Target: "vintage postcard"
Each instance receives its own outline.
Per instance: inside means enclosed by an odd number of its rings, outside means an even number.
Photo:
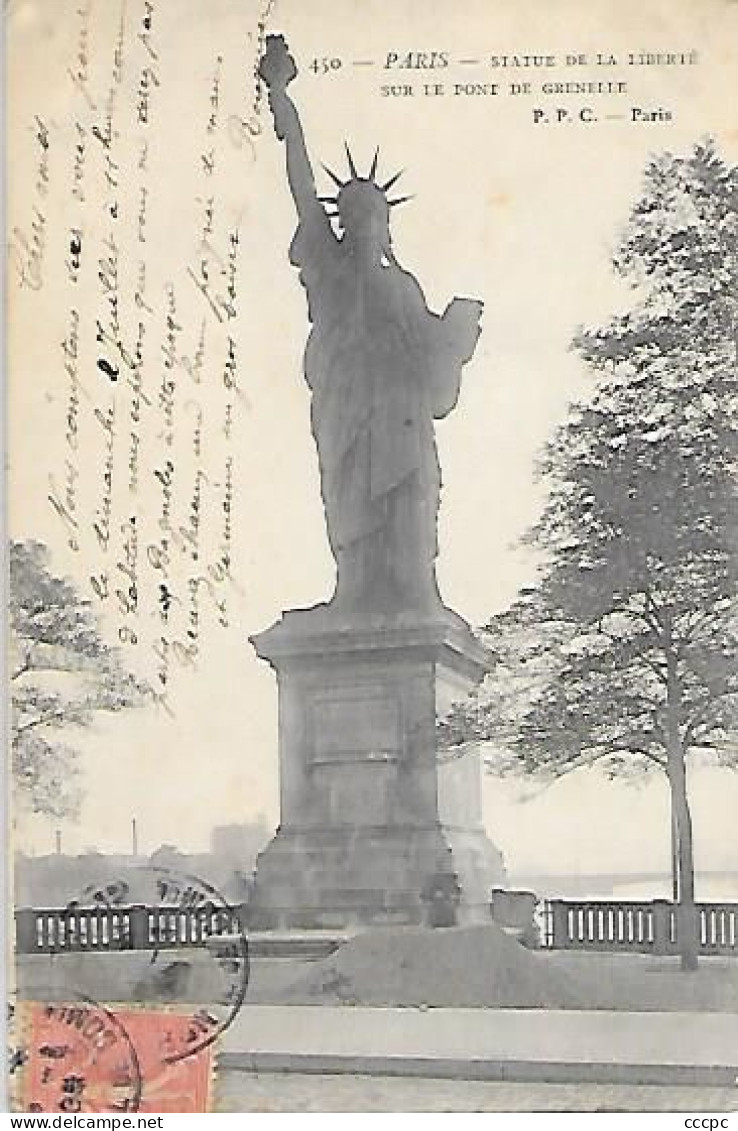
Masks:
[[[738,324],[738,3],[723,0],[9,0],[7,28],[8,660],[12,794],[10,1073],[14,1108],[25,1113],[336,1111],[732,1111],[738,1109],[738,717],[736,503]]]

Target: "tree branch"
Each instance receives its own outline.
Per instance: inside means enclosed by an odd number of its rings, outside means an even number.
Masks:
[[[30,661],[30,655],[16,671],[11,674],[10,679],[11,682],[15,680],[27,672],[33,670],[33,666]]]
[[[65,710],[59,709],[41,715],[24,723],[19,724],[14,728],[16,736],[20,736],[28,731],[37,727],[49,724],[55,721],[63,721],[65,718],[71,722],[75,721],[75,717],[80,718],[85,708],[75,707],[70,707]]]
[[[657,662],[648,658],[645,654],[641,653],[639,657],[654,673],[663,683],[666,687],[667,681],[667,676],[663,668],[659,666]]]
[[[625,753],[636,754],[645,758],[662,768],[666,767],[666,761],[648,749],[627,745],[622,746],[616,746],[603,752],[603,756],[612,753]]]
[[[679,634],[679,646],[688,645],[694,641],[697,630],[703,625],[711,620],[714,614],[710,611],[696,614],[688,625],[686,632]]]
[[[644,619],[649,626],[655,633],[660,642],[665,639],[668,629],[664,621],[664,610],[657,602],[648,586],[644,586],[643,590],[644,600],[644,608],[643,615]]]

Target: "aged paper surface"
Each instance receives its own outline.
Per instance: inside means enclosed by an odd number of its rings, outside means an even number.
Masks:
[[[26,565],[65,579],[98,620],[100,639],[117,650],[125,684],[91,690],[97,654],[91,645],[81,671],[51,661],[65,650],[64,621],[36,690],[41,745],[27,744],[13,803],[17,909],[76,907],[199,906],[216,917],[247,901],[254,858],[279,822],[278,705],[275,675],[248,642],[284,614],[330,600],[335,584],[302,359],[309,328],[305,296],[288,254],[297,221],[259,67],[267,33],[283,34],[299,73],[291,83],[320,195],[336,194],[328,169],[347,179],[345,141],[364,177],[379,147],[377,181],[405,170],[392,195],[411,198],[392,212],[393,255],[421,282],[429,310],[440,314],[455,295],[483,301],[482,336],[463,374],[458,407],[435,428],[442,478],[437,574],[444,603],[474,626],[506,607],[533,576],[533,557],[518,544],[543,504],[533,465],[545,441],[592,379],[569,346],[578,325],[601,325],[628,301],[609,259],[653,153],[684,153],[710,135],[728,164],[738,155],[734,104],[738,6],[728,0],[555,0],[466,0],[459,4],[406,0],[18,0],[8,5],[8,179],[9,535],[25,547]],[[615,890],[647,899],[669,896],[670,840],[666,788],[612,783],[590,771],[545,790],[484,777],[482,813],[515,888],[552,876],[570,878],[562,895],[607,896]],[[214,990],[179,990],[175,944],[158,980],[145,965],[115,966],[115,955],[18,956],[16,982],[33,1007],[69,1002],[116,1026],[141,1009],[158,1025],[167,1005],[196,1004],[192,1032],[167,1037],[198,1055],[207,1080],[211,1048],[237,1058],[232,1018],[250,1005],[243,928],[221,919],[225,950],[207,951],[201,978]],[[707,769],[695,773],[692,798],[702,899],[738,899],[734,826],[738,791],[733,770]],[[59,1093],[96,1111],[116,1102],[158,1111],[141,1077],[150,1049],[114,1092]],[[299,1110],[364,1102],[322,1083],[291,1100]],[[231,1111],[255,1109],[226,1070],[221,1103]],[[108,920],[103,936],[125,950],[132,920]],[[475,1094],[476,1111],[537,1101]],[[77,705],[63,728],[54,717],[71,700]],[[576,878],[609,877],[597,891]],[[60,592],[43,589],[51,616]],[[411,1101],[386,1095],[384,1111]],[[147,1029],[138,1019],[124,1041]]]

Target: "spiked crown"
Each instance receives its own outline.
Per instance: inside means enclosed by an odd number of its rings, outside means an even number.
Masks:
[[[383,184],[379,184],[376,179],[379,150],[375,151],[371,166],[365,178],[360,176],[347,143],[345,146],[350,177],[345,181],[324,164],[324,169],[338,188],[338,192],[332,196],[320,196],[321,202],[330,206],[329,215],[340,218],[343,223],[351,225],[352,219],[360,219],[371,213],[387,221],[390,208],[410,200],[411,195],[388,200],[387,192],[395,184],[402,174],[402,170],[393,175]]]

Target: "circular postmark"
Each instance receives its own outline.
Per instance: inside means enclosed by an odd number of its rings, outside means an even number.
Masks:
[[[134,1112],[139,1110],[142,1093],[142,1078],[137,1050],[125,1026],[113,1010],[78,991],[65,987],[64,1000],[57,1000],[58,988],[31,985],[13,1010],[13,1067],[15,1104],[20,1110],[36,1113]]]
[[[245,999],[249,975],[248,944],[239,913],[210,882],[165,866],[145,865],[88,885],[64,910],[64,949],[107,955],[104,974],[91,968],[96,960],[87,960],[98,997],[151,1013],[158,1009],[159,1022],[156,1033],[142,1029],[133,1016],[126,1015],[126,1023],[137,1046],[145,1038],[147,1049],[142,1061],[149,1065],[153,1056],[160,1064],[172,1064],[194,1056],[214,1043],[235,1019]]]

